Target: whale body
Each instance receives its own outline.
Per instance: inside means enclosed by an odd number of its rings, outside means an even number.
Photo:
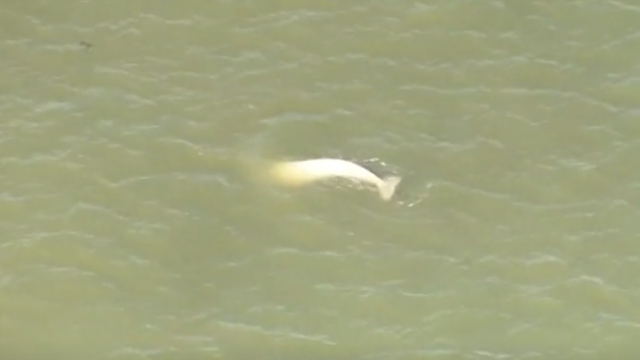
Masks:
[[[386,201],[392,198],[396,188],[402,177],[394,176],[380,178],[369,170],[359,165],[352,162],[340,159],[321,158],[300,161],[282,162],[278,162],[271,167],[270,172],[274,179],[279,183],[290,186],[299,186],[320,180],[339,177],[345,178],[372,185],[376,187],[382,199]]]

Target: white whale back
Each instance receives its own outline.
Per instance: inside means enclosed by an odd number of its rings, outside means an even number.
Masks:
[[[361,182],[367,183],[377,187],[381,196],[384,200],[388,200],[392,197],[396,187],[401,179],[395,176],[382,179],[370,171],[363,167],[352,162],[340,159],[334,159],[322,158],[301,161],[285,162],[276,163],[271,169],[271,174],[275,180],[282,184],[290,186],[300,186],[312,182],[328,178],[339,177],[347,178]]]

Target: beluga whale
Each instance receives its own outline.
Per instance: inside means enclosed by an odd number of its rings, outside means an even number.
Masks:
[[[310,183],[331,178],[346,178],[357,182],[371,185],[376,188],[381,198],[385,201],[390,200],[394,194],[396,188],[402,178],[398,176],[390,176],[381,178],[369,170],[355,163],[346,160],[329,158],[319,158],[299,161],[287,161],[277,162],[271,166],[270,171],[271,176],[279,183],[288,186],[301,186]]]

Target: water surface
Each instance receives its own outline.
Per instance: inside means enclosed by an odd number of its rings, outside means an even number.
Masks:
[[[640,352],[640,248],[638,155],[640,148],[638,35],[640,8],[633,1],[530,1],[525,4],[455,0],[426,2],[252,1],[3,1],[0,10],[0,339],[0,354],[13,359],[528,359],[585,359],[626,358]],[[256,175],[266,161],[322,156],[346,158],[404,178],[393,201],[385,204],[372,192],[340,182],[293,190],[266,185]]]

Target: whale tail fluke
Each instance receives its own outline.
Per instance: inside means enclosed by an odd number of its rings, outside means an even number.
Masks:
[[[382,199],[386,201],[391,199],[394,193],[397,186],[401,182],[401,177],[395,176],[390,176],[383,179],[379,186],[379,192]]]

